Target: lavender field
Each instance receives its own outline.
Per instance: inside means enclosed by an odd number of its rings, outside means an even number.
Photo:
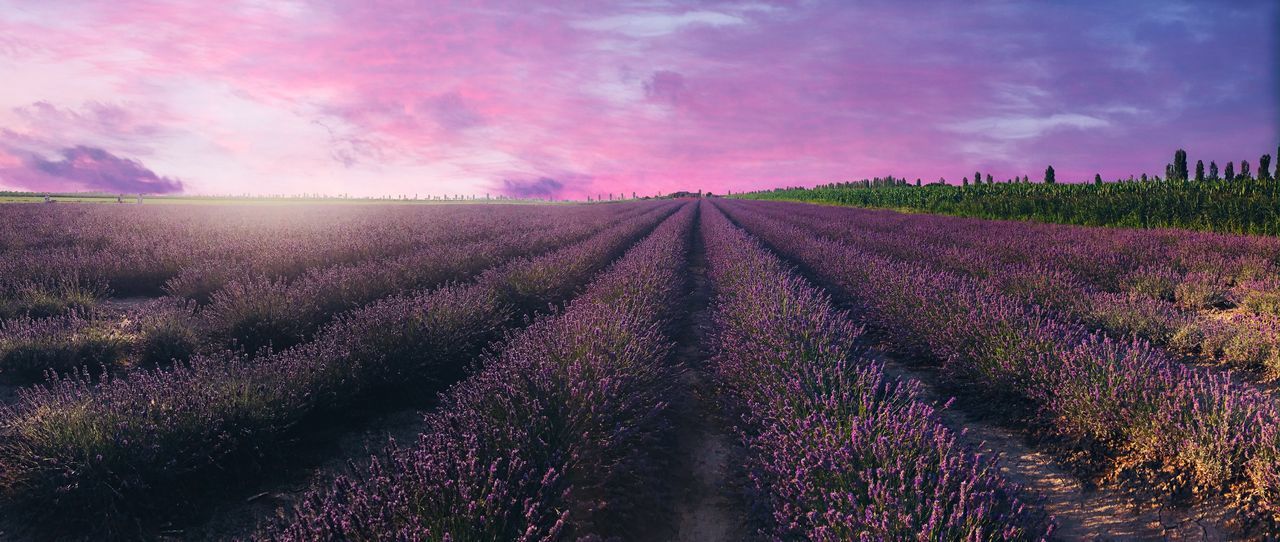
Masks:
[[[1280,371],[1280,238],[1163,229],[1096,228],[719,198],[693,198],[576,205],[436,205],[140,206],[12,204],[0,207],[0,540],[969,540],[1270,539],[1280,533],[1280,412],[1275,397]]]

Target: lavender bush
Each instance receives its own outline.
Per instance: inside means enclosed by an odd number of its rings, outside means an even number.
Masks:
[[[585,239],[602,224],[607,227],[653,209],[645,206],[631,206],[607,215],[596,209],[582,215],[554,214],[503,221],[494,219],[483,229],[493,236],[465,244],[442,240],[389,259],[321,267],[291,279],[249,275],[230,280],[214,293],[212,303],[200,308],[178,296],[166,296],[124,311],[99,309],[86,312],[84,317],[53,318],[46,322],[16,321],[3,350],[19,355],[0,356],[0,374],[15,382],[33,382],[49,370],[64,373],[87,365],[94,374],[106,367],[115,373],[132,366],[152,366],[188,359],[198,351],[212,353],[227,348],[253,354],[269,347],[281,350],[312,338],[317,330],[337,316],[383,297],[420,290],[467,277],[521,255],[535,255]],[[38,326],[39,334],[18,331]],[[551,227],[554,221],[567,221],[562,227]],[[98,343],[111,348],[91,349]]]
[[[726,205],[735,219],[785,256],[796,259],[855,303],[865,318],[897,344],[942,363],[947,375],[989,399],[1002,399],[1040,415],[1045,424],[1081,448],[1110,458],[1115,464],[1143,468],[1173,488],[1199,493],[1245,496],[1264,505],[1263,514],[1275,514],[1275,486],[1271,484],[1274,466],[1258,458],[1275,457],[1273,435],[1280,419],[1271,398],[1224,375],[1188,368],[1142,340],[1114,340],[1006,295],[988,283],[910,263],[887,259],[841,243],[812,237],[800,229],[756,214],[751,205]]]
[[[5,243],[0,249],[0,318],[25,314],[34,317],[57,315],[92,304],[108,294],[119,296],[155,296],[166,292],[203,302],[229,281],[246,275],[289,279],[311,269],[388,259],[440,242],[465,244],[489,238],[512,221],[525,222],[535,231],[572,218],[572,214],[550,206],[414,206],[392,207],[355,205],[298,206],[263,206],[247,205],[191,206],[7,205],[0,209],[0,224],[22,225],[0,233]],[[579,210],[583,215],[607,216],[609,210]]]
[[[693,214],[688,206],[599,277],[560,314],[537,321],[513,340],[477,374],[458,384],[446,394],[440,411],[427,417],[425,429],[415,447],[402,448],[393,444],[366,467],[313,489],[293,511],[259,536],[273,540],[537,540],[618,535],[616,521],[633,510],[623,506],[641,501],[657,472],[654,448],[665,425],[663,415],[674,372],[665,362],[670,346],[663,329],[683,288],[683,265]]]
[[[535,258],[520,258],[483,274],[474,282],[388,299],[339,318],[319,333],[315,341],[253,360],[208,356],[166,369],[134,371],[122,378],[104,378],[96,385],[85,372],[21,391],[17,403],[0,407],[0,496],[11,511],[22,511],[38,526],[121,535],[143,520],[152,522],[177,512],[191,500],[262,470],[287,449],[292,432],[326,414],[370,400],[386,390],[441,386],[460,374],[466,361],[497,336],[531,299],[544,305],[575,289],[673,210],[669,204],[624,222],[578,244]],[[553,269],[558,281],[531,283],[527,277],[544,277]]]
[[[798,277],[715,210],[706,211],[701,228],[707,248],[709,272],[717,295],[714,307],[716,336],[715,377],[730,398],[745,411],[743,432],[750,457],[750,472],[771,513],[771,536],[778,539],[834,540],[1026,540],[1048,537],[1052,527],[1043,517],[1018,499],[1015,488],[1000,476],[992,463],[970,455],[940,423],[931,408],[920,401],[917,382],[888,382],[878,365],[861,357],[855,342],[861,331],[832,307],[824,294]]]
[[[914,217],[905,221],[901,216],[885,212],[777,204],[760,205],[759,210],[767,216],[890,259],[911,261],[933,269],[967,275],[995,283],[1003,293],[1024,298],[1061,315],[1117,336],[1134,335],[1173,350],[1175,354],[1247,369],[1268,380],[1280,375],[1280,347],[1274,339],[1280,316],[1271,313],[1268,300],[1275,296],[1280,279],[1276,239],[1160,230],[1126,230],[970,220],[946,217]],[[1238,305],[1244,311],[1220,312]]]

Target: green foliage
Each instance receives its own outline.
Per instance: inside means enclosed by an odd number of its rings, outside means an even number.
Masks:
[[[804,201],[881,208],[889,208],[996,219],[1019,219],[1072,224],[1131,227],[1172,227],[1236,233],[1280,235],[1280,179],[1235,178],[1234,164],[1228,164],[1227,178],[1217,179],[1216,164],[1210,163],[1210,176],[1203,181],[1190,181],[1162,179],[1097,184],[1051,183],[1053,169],[1046,170],[1046,184],[1023,182],[958,186],[933,183],[918,187],[892,181],[839,183],[811,189],[793,188],[735,196],[748,198]]]

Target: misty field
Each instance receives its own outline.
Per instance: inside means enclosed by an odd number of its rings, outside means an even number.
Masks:
[[[126,205],[16,204],[0,206],[0,540],[107,539],[222,540],[966,540],[1270,538],[1280,519],[1280,416],[1274,383],[1280,378],[1280,238],[1169,229],[1097,228],[719,198],[578,205]]]

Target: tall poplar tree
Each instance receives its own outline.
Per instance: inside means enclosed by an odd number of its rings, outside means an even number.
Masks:
[[[1188,175],[1187,154],[1185,150],[1179,148],[1175,153],[1175,157],[1171,174],[1168,176],[1172,179],[1181,180],[1188,180]]]

